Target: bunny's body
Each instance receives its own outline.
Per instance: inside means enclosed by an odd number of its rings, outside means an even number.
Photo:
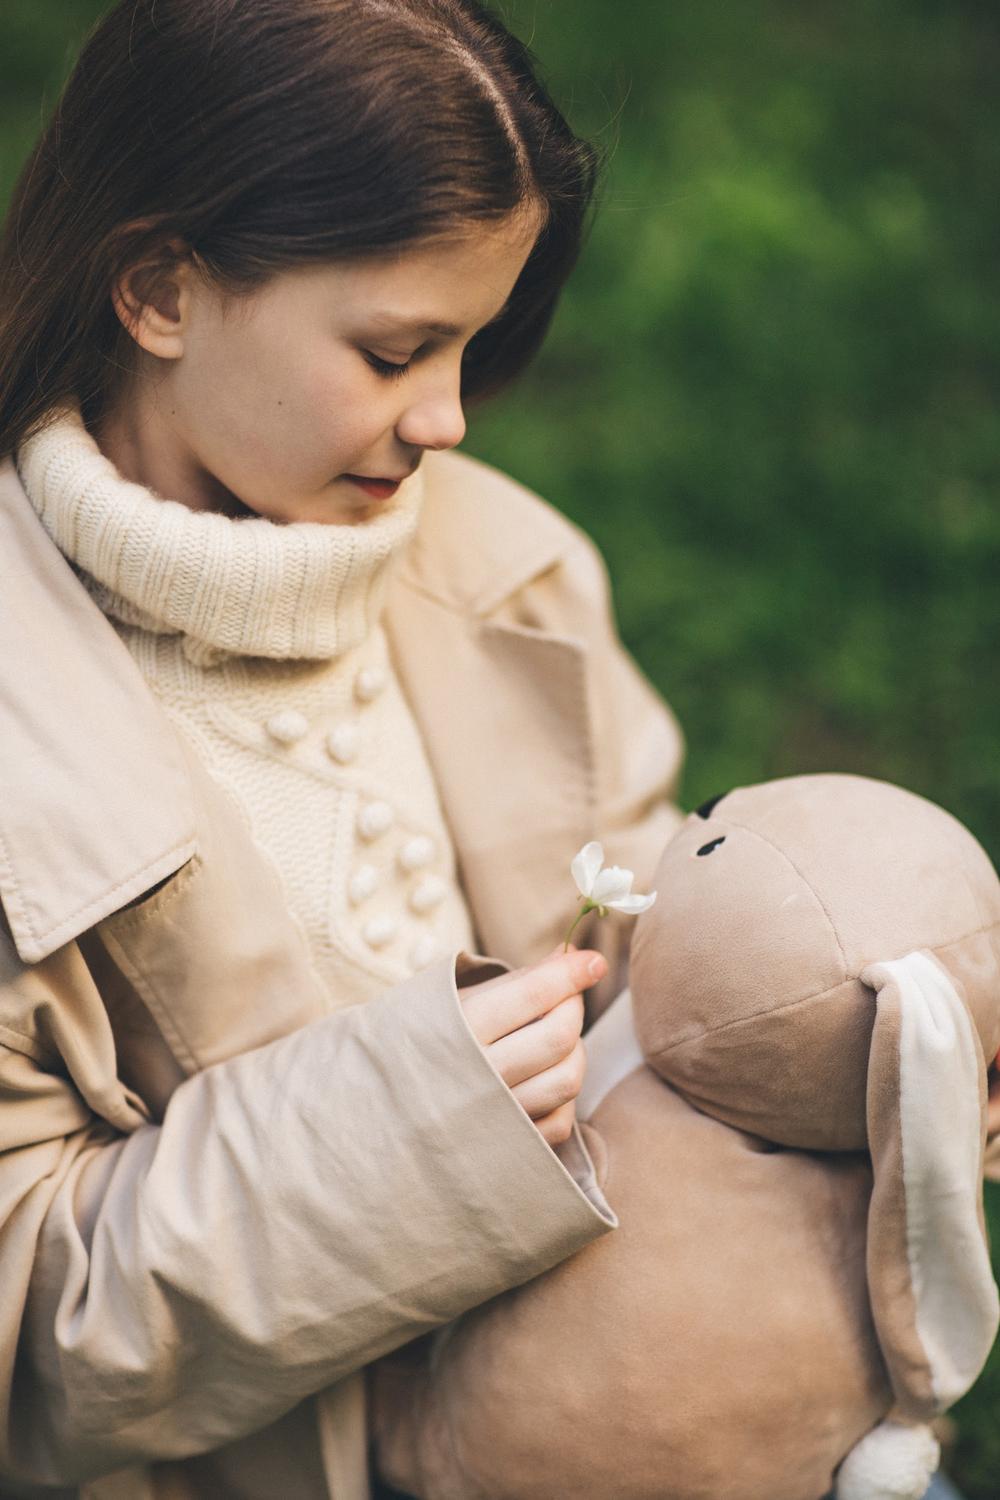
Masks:
[[[820,1500],[836,1481],[845,1500],[922,1496],[935,1451],[924,1424],[972,1384],[997,1330],[997,1301],[982,1230],[981,1183],[985,1063],[1000,1042],[1000,881],[972,836],[939,808],[893,787],[851,776],[803,777],[734,792],[690,818],[665,852],[657,874],[658,904],[638,923],[631,967],[633,1033],[627,993],[593,1028],[590,1139],[622,1227],[543,1277],[471,1313],[437,1337],[428,1366],[388,1367],[376,1387],[379,1457],[387,1478],[426,1500]]]

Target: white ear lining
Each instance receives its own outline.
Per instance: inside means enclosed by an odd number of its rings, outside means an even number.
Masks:
[[[579,1119],[588,1120],[615,1085],[645,1062],[635,1032],[630,990],[626,988],[615,999],[583,1037],[587,1060],[587,1068],[583,1086],[577,1099],[577,1114]]]
[[[982,1151],[981,1054],[967,1009],[944,971],[925,953],[915,952],[899,960],[872,965],[861,978],[880,990],[887,981],[896,985],[900,996],[900,1112],[907,1250],[915,1307],[916,1330],[927,1357],[933,1393],[942,1411],[967,1391],[984,1365],[1000,1321],[1000,1302],[979,1220]]]

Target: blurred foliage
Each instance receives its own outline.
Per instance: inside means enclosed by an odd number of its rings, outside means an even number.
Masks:
[[[996,111],[1000,34],[996,6],[964,0],[747,0],[737,3],[573,0],[571,28],[565,0],[507,0],[500,9],[532,47],[574,126],[609,151],[600,212],[544,354],[516,392],[475,418],[467,446],[549,497],[596,537],[610,565],[624,638],[678,713],[690,744],[683,800],[689,807],[738,783],[814,770],[852,771],[898,781],[955,811],[1000,860],[1000,693],[997,689],[1000,551],[1000,131]],[[976,1388],[956,1410],[958,1438],[949,1466],[972,1500],[995,1500],[1000,1490],[1000,1344]],[[988,1204],[1000,1275],[1000,1190],[988,1188]]]
[[[494,0],[531,49],[572,123],[608,152],[599,215],[544,352],[517,389],[472,417],[466,446],[554,501],[596,537],[610,565],[624,638],[677,711],[688,737],[687,806],[743,781],[826,768],[886,777],[932,797],[964,819],[1000,860],[1000,693],[997,689],[1000,454],[1000,130],[996,110],[1000,24],[989,0],[673,0]],[[5,196],[100,0],[4,0],[0,103],[0,191]],[[1000,1352],[957,1413],[959,1436],[951,1467],[972,1500],[994,1500],[1000,1488]],[[1000,1192],[988,1204],[1000,1242]]]
[[[812,3],[671,4],[574,0],[572,32],[558,0],[510,0],[502,9],[532,44],[575,125],[611,150],[600,215],[546,351],[515,396],[476,419],[469,445],[551,497],[593,533],[610,561],[625,638],[678,710],[690,740],[688,803],[745,780],[815,769],[850,770],[892,778],[947,804],[1000,856],[1000,696],[988,688],[997,666],[995,582],[1000,551],[1000,294],[998,286],[1000,134],[994,107],[1000,40],[994,8],[965,3]]]

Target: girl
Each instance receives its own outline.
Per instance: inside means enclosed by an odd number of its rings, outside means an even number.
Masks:
[[[16,189],[0,247],[0,776],[0,1400],[0,1483],[6,1493],[40,1485],[98,1500],[140,1497],[367,1496],[364,1369],[374,1358],[553,1264],[615,1225],[573,1120],[582,1071],[583,991],[594,1014],[624,982],[628,926],[588,930],[592,948],[562,953],[570,856],[592,836],[645,879],[672,829],[680,744],[674,721],[617,642],[596,550],[576,529],[509,478],[452,451],[464,436],[463,404],[501,390],[537,351],[578,251],[597,176],[595,152],[575,137],[535,76],[528,52],[475,0],[121,0],[95,29]]]

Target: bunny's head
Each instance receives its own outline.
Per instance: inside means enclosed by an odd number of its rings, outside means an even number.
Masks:
[[[888,784],[848,775],[817,775],[785,779],[734,791],[699,809],[666,849],[656,873],[657,906],[636,928],[630,975],[636,1021],[645,1057],[657,1071],[697,1106],[725,1121],[782,1144],[812,1149],[857,1149],[867,1145],[867,1082],[880,992],[888,981],[886,966],[921,950],[950,977],[986,1059],[994,1056],[1000,1043],[1000,882],[982,848],[959,822],[926,800]]]
[[[868,1226],[869,1287],[875,1324],[896,1399],[890,1422],[855,1449],[842,1470],[841,1496],[908,1494],[870,1475],[916,1462],[894,1424],[922,1424],[962,1395],[980,1371],[996,1332],[999,1312],[982,1222],[981,1173],[985,1125],[986,1064],[1000,1044],[1000,881],[983,850],[963,826],[935,805],[891,785],[847,775],[815,775],[735,790],[698,810],[666,849],[656,873],[657,905],[637,923],[630,973],[636,1029],[646,1061],[699,1110],[779,1145],[816,1151],[870,1150],[875,1176]]]

